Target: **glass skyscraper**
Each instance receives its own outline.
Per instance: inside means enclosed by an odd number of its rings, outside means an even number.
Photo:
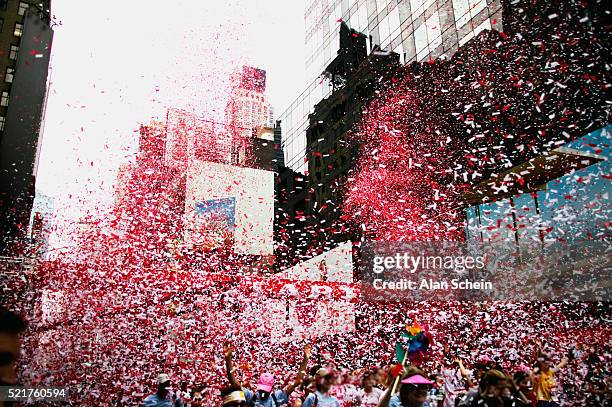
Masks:
[[[344,21],[349,27],[365,34],[370,38],[368,45],[369,51],[374,47],[398,53],[402,63],[419,62],[442,57],[448,58],[461,46],[485,29],[502,29],[502,9],[501,0],[306,0],[305,9],[306,83],[303,91],[280,116],[286,165],[296,171],[304,172],[308,168],[305,159],[306,139],[305,134],[308,123],[308,115],[313,112],[316,104],[331,93],[331,88],[321,75],[327,65],[335,58],[339,45],[339,24]]]

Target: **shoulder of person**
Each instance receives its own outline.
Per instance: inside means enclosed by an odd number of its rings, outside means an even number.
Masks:
[[[243,387],[241,389],[245,396],[247,403],[251,401],[252,400],[254,396],[254,392],[250,390]]]
[[[288,399],[288,396],[284,389],[279,389],[274,392],[275,397],[280,398]]]
[[[314,393],[311,393],[305,398],[302,404],[303,407],[305,407],[312,406],[315,399],[315,397]]]

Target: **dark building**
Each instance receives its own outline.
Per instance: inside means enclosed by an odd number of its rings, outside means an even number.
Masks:
[[[310,203],[312,199],[312,194],[308,185],[306,176],[287,167],[279,166],[275,173],[274,196],[274,227],[273,234],[275,242],[275,268],[280,270],[298,263],[306,251],[309,234],[310,224],[307,220],[311,217]]]
[[[366,54],[366,36],[348,28],[345,24],[341,24],[340,33],[340,47],[337,56],[326,69],[324,74],[329,80],[334,92],[315,106],[314,113],[309,116],[309,126],[306,132],[306,155],[308,163],[308,181],[314,195],[311,211],[315,215],[314,224],[320,224],[322,219],[330,231],[329,237],[334,242],[346,240],[346,233],[338,233],[338,229],[342,229],[344,222],[338,223],[340,215],[339,208],[343,201],[344,186],[358,156],[358,145],[349,137],[349,133],[361,119],[364,107],[376,96],[376,91],[382,91],[399,67],[399,57],[396,53],[384,52],[374,49],[370,55]]]
[[[245,166],[270,171],[276,171],[278,166],[277,163],[278,155],[277,150],[280,144],[275,141],[275,134],[279,132],[276,127],[272,128],[263,126],[253,130],[253,137],[247,141],[250,143],[250,152],[251,158],[244,163]],[[279,122],[274,125],[279,127]]]
[[[343,187],[358,155],[358,145],[350,140],[348,133],[361,118],[363,108],[387,82],[399,66],[399,55],[377,50],[367,55],[366,36],[348,28],[347,24],[341,24],[338,55],[325,70],[324,75],[330,85],[334,90],[331,95],[318,103],[309,118],[306,153],[308,172],[307,176],[284,166],[279,167],[275,188],[275,237],[277,266],[282,269],[314,256],[354,237],[347,224],[341,217],[340,206],[342,202]]]
[[[53,34],[50,15],[50,1],[5,1],[0,1],[0,70],[2,77],[0,85],[0,252],[6,255],[18,255],[23,252],[26,234],[33,203],[37,164],[40,146],[39,138],[41,131],[47,92],[47,80]]]

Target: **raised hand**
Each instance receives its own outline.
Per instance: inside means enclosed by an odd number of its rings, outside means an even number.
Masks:
[[[229,342],[224,342],[223,347],[223,353],[225,358],[227,359],[231,359],[233,355],[234,349],[233,345]]]
[[[303,348],[304,356],[305,358],[310,359],[312,354],[312,347],[310,344],[306,344],[305,346],[304,344],[304,350]]]

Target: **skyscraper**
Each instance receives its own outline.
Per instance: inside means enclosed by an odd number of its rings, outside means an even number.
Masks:
[[[0,252],[11,255],[19,254],[22,250],[33,204],[37,164],[41,144],[39,138],[41,132],[47,89],[47,80],[53,31],[51,27],[50,8],[50,0],[30,1],[12,1],[2,0],[0,4],[0,73],[2,78],[0,85]]]
[[[230,79],[231,85],[231,93],[227,103],[225,111],[226,115],[226,123],[230,126],[235,126],[241,135],[248,137],[252,135],[252,129],[261,126],[273,128],[274,126],[272,108],[268,102],[265,94],[266,86],[266,72],[260,69],[243,65],[241,69],[234,72]]]
[[[502,29],[502,5],[500,0],[313,0],[307,0],[305,10],[305,31],[307,83],[303,92],[281,115],[286,165],[297,171],[306,171],[308,166],[305,160],[306,140],[305,132],[308,125],[308,115],[314,111],[314,106],[321,100],[330,95],[332,88],[320,75],[336,56],[339,45],[340,22],[345,22],[348,27],[369,36],[368,52],[375,48],[398,53],[402,63],[418,62],[441,57],[450,57],[461,46],[485,29]]]

